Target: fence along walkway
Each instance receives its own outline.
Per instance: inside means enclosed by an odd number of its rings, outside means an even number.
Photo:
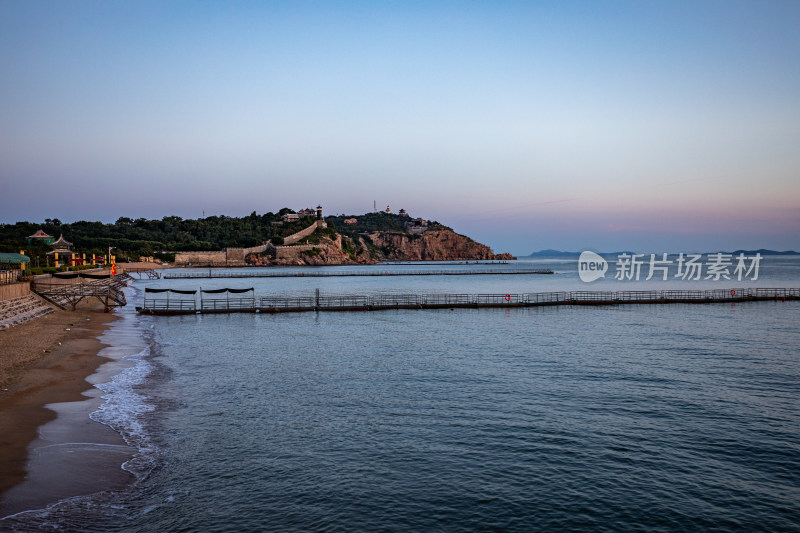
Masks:
[[[137,274],[138,279],[144,279],[144,275],[149,279],[161,279],[161,274],[157,270],[153,268],[141,267],[129,267],[123,266],[124,272],[130,274]]]
[[[555,305],[603,305],[677,303],[714,303],[777,300],[800,300],[800,288],[785,288],[741,289],[633,291],[601,292],[589,291],[528,293],[520,294],[393,294],[371,295],[325,295],[290,297],[230,297],[228,288],[214,292],[221,293],[225,290],[225,297],[206,298],[201,295],[199,306],[195,291],[178,291],[164,288],[158,291],[182,294],[178,299],[148,296],[146,291],[143,306],[136,309],[142,314],[163,315],[214,313],[256,312],[265,313],[319,311],[371,311],[393,309],[432,309],[455,308],[510,307],[529,307]],[[253,289],[245,289],[234,292],[249,292]]]
[[[175,273],[168,273],[164,275],[164,279],[198,279],[257,278],[304,277],[349,277],[372,276],[407,276],[478,275],[537,275],[554,274],[551,269],[512,269],[468,270],[464,269],[458,270],[451,270],[367,270],[342,270],[320,271],[306,271],[302,272],[292,271],[250,272],[215,272],[211,270],[207,272]]]

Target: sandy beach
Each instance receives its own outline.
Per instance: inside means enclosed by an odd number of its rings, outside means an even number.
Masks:
[[[97,355],[104,346],[97,338],[116,317],[110,313],[103,313],[100,302],[89,301],[80,303],[76,311],[60,311],[22,325],[0,331],[0,498],[0,517],[20,510],[19,505],[25,507],[17,497],[12,505],[7,500],[9,489],[18,485],[28,477],[27,469],[31,443],[37,439],[39,428],[56,418],[56,412],[45,405],[86,400],[84,393],[93,386],[85,379],[94,373],[108,359]],[[92,429],[104,433],[103,439],[122,443],[122,439],[107,427],[89,420],[91,424],[98,427]],[[37,490],[37,504],[50,503],[55,494],[43,494]]]

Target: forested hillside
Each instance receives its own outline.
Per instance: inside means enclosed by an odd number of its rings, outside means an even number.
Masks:
[[[377,231],[393,233],[406,233],[406,224],[412,221],[413,219],[395,214],[387,213],[379,211],[353,216],[349,215],[331,216],[325,217],[325,220],[328,225],[335,228],[339,233],[350,236]],[[435,221],[430,221],[426,223],[432,229],[452,229],[442,225]],[[356,224],[346,224],[344,221],[348,219],[356,219]]]
[[[76,253],[96,254],[100,255],[107,253],[109,245],[115,247],[114,253],[119,261],[136,260],[140,256],[154,256],[170,260],[170,252],[197,250],[218,250],[228,247],[248,247],[258,245],[269,239],[280,244],[282,238],[308,226],[314,219],[310,217],[291,223],[278,224],[282,215],[293,210],[285,208],[277,213],[258,214],[254,212],[245,217],[212,216],[200,219],[185,219],[171,215],[160,220],[135,219],[121,217],[115,223],[87,222],[62,223],[57,219],[47,219],[42,223],[20,222],[13,224],[0,224],[0,251],[15,252],[23,250],[35,260],[39,258],[40,264],[44,265],[44,254],[53,248],[43,243],[26,243],[26,237],[40,229],[57,238],[63,234],[64,238],[74,244],[73,249]]]
[[[15,252],[22,250],[32,258],[32,267],[48,266],[46,253],[52,250],[51,246],[39,241],[27,243],[26,238],[40,229],[57,239],[60,235],[73,244],[72,249],[76,254],[105,255],[111,246],[118,262],[138,260],[140,256],[150,256],[172,262],[176,251],[212,251],[238,247],[249,248],[270,240],[275,244],[282,244],[284,237],[308,227],[317,217],[306,217],[294,222],[281,222],[283,214],[295,212],[285,207],[278,212],[260,215],[254,212],[244,217],[213,216],[200,219],[185,219],[170,215],[159,220],[120,218],[115,223],[87,222],[62,223],[57,219],[47,219],[42,223],[21,222],[0,225],[0,251]],[[421,231],[411,232],[407,226],[416,224],[413,219],[389,213],[378,212],[354,216],[330,216],[325,218],[329,229],[318,231],[302,242],[316,244],[324,238],[334,243],[338,233],[343,235],[337,256],[325,259],[331,264],[341,260],[341,252],[354,261],[359,249],[365,254],[359,261],[370,261],[387,259],[432,260],[459,259],[485,259],[495,257],[490,249],[435,222],[424,221],[424,227],[411,228]]]

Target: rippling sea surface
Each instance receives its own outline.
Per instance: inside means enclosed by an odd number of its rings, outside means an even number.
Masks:
[[[146,443],[132,467],[139,478],[128,490],[65,501],[51,508],[0,521],[0,529],[108,531],[729,531],[799,531],[800,517],[800,301],[706,305],[687,304],[549,308],[135,317],[130,308],[124,310],[150,344],[146,375],[130,382],[131,402],[143,405],[122,410],[118,424],[134,424]],[[210,280],[139,282],[128,300],[141,299],[141,287],[256,287],[259,295],[322,290],[341,292],[392,290],[400,293],[420,283],[428,290],[505,293],[571,287],[573,278],[470,277],[285,280]],[[773,286],[799,279],[795,270],[786,270]]]

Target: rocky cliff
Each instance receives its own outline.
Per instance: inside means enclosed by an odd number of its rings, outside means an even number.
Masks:
[[[454,261],[477,260],[508,260],[514,258],[509,254],[494,254],[490,248],[467,237],[456,233],[447,228],[437,227],[418,235],[400,232],[374,231],[351,238],[328,230],[324,235],[312,236],[309,241],[302,241],[299,246],[280,246],[268,254],[252,254],[246,257],[249,265],[323,265],[368,264],[386,260],[393,261]]]
[[[511,254],[494,254],[490,248],[467,237],[456,233],[448,229],[431,229],[420,235],[413,235],[397,233],[375,232],[368,234],[368,238],[374,246],[378,248],[383,256],[378,259],[397,261],[443,261],[466,260],[497,260],[512,259]]]

